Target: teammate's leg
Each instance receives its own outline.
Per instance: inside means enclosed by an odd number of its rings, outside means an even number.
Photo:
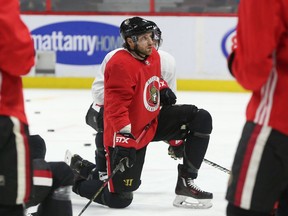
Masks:
[[[284,216],[288,215],[288,191],[286,190],[285,190],[281,197],[280,196],[278,207],[276,211],[276,212],[275,216]]]
[[[96,146],[95,154],[96,170],[97,170],[99,174],[99,178],[105,180],[102,178],[106,178],[107,174],[106,157],[106,152],[104,147],[103,136],[103,131],[99,132],[97,132],[95,140]]]
[[[32,168],[30,158],[28,140],[29,131],[28,130],[28,126],[22,123],[17,119],[13,117],[4,116],[0,116],[0,195],[0,215],[19,216],[23,216],[23,204],[29,200],[32,186]]]
[[[44,140],[40,135],[36,134],[37,135],[30,135],[29,138],[29,143],[31,155],[31,159],[45,159],[46,153],[46,144]]]
[[[70,193],[72,185],[74,180],[74,176],[71,169],[66,163],[62,162],[47,162],[43,159],[45,159],[46,149],[46,145],[44,140],[41,136],[37,135],[30,135],[29,139],[29,143],[31,150],[31,156],[33,160],[34,179],[33,190],[33,196],[25,206],[28,207],[39,205],[36,215],[39,216],[46,216],[50,215],[61,216],[65,215],[66,216],[72,215],[72,207],[70,197]]]
[[[106,163],[106,156],[105,158],[106,152],[104,147],[103,136],[104,127],[103,116],[103,109],[105,108],[97,106],[93,103],[94,104],[91,104],[87,112],[86,117],[86,123],[94,129],[97,133],[96,132],[95,142],[96,146],[95,155],[95,160],[96,164],[95,173],[98,172],[99,174],[99,178],[104,180],[106,177],[106,168],[107,170]]]
[[[229,203],[227,207],[227,216],[242,215],[241,212],[246,212],[247,215],[256,215],[255,211],[260,215],[269,215],[273,210],[275,203],[283,192],[283,188],[287,187],[288,172],[287,174],[288,160],[287,156],[288,152],[288,146],[286,145],[288,141],[288,137],[275,130],[273,130],[269,127],[256,124],[252,122],[246,122],[237,149],[231,171],[232,172],[228,187],[226,195],[226,198]],[[252,166],[253,168],[253,172],[250,171]]]
[[[249,211],[235,206],[230,203],[229,203],[226,210],[226,215],[233,216],[270,216],[270,214],[269,213],[259,212],[251,210],[249,210]]]
[[[66,163],[62,162],[48,162],[49,165],[53,174],[53,184],[51,190],[49,194],[40,204],[37,211],[37,216],[64,216],[62,215],[68,216],[72,216],[72,205],[70,197],[70,193],[73,182],[74,176],[72,171]]]

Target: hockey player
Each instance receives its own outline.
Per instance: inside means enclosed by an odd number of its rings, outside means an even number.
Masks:
[[[288,104],[287,100],[288,96],[288,92],[287,88],[288,84],[287,68],[288,62],[288,46],[286,46],[288,39],[288,2],[283,0],[266,0],[265,3],[261,0],[241,0],[239,6],[237,32],[237,47],[233,54],[229,57],[229,67],[233,75],[239,83],[246,89],[252,91],[252,95],[247,106],[246,115],[246,120],[235,156],[232,168],[232,172],[226,195],[228,201],[227,210],[227,216],[268,216],[273,209],[275,203],[280,199],[279,212],[276,213],[282,214],[281,208],[285,207],[285,192],[287,192],[288,174]]]
[[[20,18],[19,4],[19,0],[0,0],[0,215],[19,216],[23,216],[24,210],[23,204],[28,201],[31,193],[32,179],[32,174],[28,141],[29,132],[27,119],[25,114],[21,76],[27,74],[34,64],[34,49],[33,42],[28,29]]]
[[[185,139],[183,164],[178,165],[178,178],[175,191],[177,195],[173,205],[181,207],[204,208],[211,208],[212,193],[203,191],[194,183],[208,146],[210,134],[212,130],[212,118],[208,112],[193,105],[175,105],[176,99],[174,94],[165,81],[161,79],[159,54],[154,47],[153,40],[155,32],[154,26],[146,20],[139,17],[123,20],[119,29],[124,42],[124,50],[120,50],[111,57],[106,66],[104,76],[105,87],[104,114],[104,143],[107,154],[107,169],[109,177],[117,164],[125,162],[123,172],[117,172],[104,189],[94,201],[112,208],[124,208],[130,205],[133,199],[133,192],[140,186],[142,169],[145,159],[146,146],[152,141]],[[95,179],[89,180],[75,175],[77,179],[72,191],[90,200],[104,182]],[[88,161],[83,161],[79,166],[74,166],[78,163],[70,163],[75,171],[82,173],[74,167],[86,167]],[[194,198],[197,202],[187,204],[186,197]],[[171,104],[163,106],[160,112],[160,103]]]
[[[106,177],[106,164],[105,151],[103,141],[103,116],[104,94],[104,74],[105,68],[107,63],[114,54],[120,50],[125,48],[119,48],[108,53],[105,57],[97,71],[95,79],[92,85],[92,92],[93,102],[88,111],[86,117],[86,123],[96,130],[97,132],[95,139],[96,147],[95,155],[96,169],[99,173],[99,177],[102,179]],[[161,70],[161,74],[162,78],[166,81],[173,92],[176,92],[176,71],[175,58],[167,52],[158,49],[162,43],[162,33],[159,27],[153,22],[146,20],[152,24],[156,30],[154,36],[155,48],[157,49],[160,56]],[[183,147],[183,141],[170,141],[169,145],[168,153],[171,157],[175,159],[183,157],[182,153]]]
[[[30,200],[26,204],[26,208],[39,205],[36,213],[32,213],[33,216],[72,216],[72,205],[70,197],[71,189],[74,180],[74,176],[72,171],[70,167],[64,162],[45,162],[46,147],[45,142],[41,136],[37,135],[31,135],[29,138],[29,143],[31,151],[31,156],[33,164],[33,192]]]

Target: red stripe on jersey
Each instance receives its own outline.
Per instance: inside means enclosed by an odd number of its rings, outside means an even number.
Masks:
[[[110,157],[108,153],[106,157],[107,165],[107,170],[108,176],[110,176],[112,172],[111,168],[112,164],[110,162]],[[114,188],[113,182],[111,178],[108,183],[108,187],[110,192],[114,192],[115,191]]]
[[[259,134],[261,130],[262,126],[258,125],[256,125],[252,133],[248,142],[247,148],[245,154],[244,152],[244,157],[241,168],[240,172],[239,177],[238,183],[236,187],[235,197],[235,201],[234,204],[239,207],[241,203],[242,194],[245,182],[248,169],[253,151],[254,148]]]
[[[34,170],[33,175],[35,177],[39,177],[52,178],[52,172],[48,170]]]

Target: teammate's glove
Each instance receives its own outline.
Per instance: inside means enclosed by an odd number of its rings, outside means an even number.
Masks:
[[[103,106],[99,106],[99,112],[95,110],[92,106],[94,105],[92,103],[86,115],[85,121],[86,119],[86,124],[88,124],[90,126],[98,132],[103,132],[104,128],[103,121],[103,114],[104,110]]]
[[[114,149],[112,156],[112,162],[114,166],[118,165],[120,161],[123,161],[125,157],[126,159],[127,157],[126,162],[124,165],[128,168],[131,168],[134,164],[136,161],[136,150],[134,146],[137,144],[135,139],[133,135],[129,133],[117,133],[116,136],[115,143],[116,147]]]
[[[160,101],[161,105],[171,105],[176,103],[176,100],[177,98],[173,91],[169,88],[164,88],[160,90]]]

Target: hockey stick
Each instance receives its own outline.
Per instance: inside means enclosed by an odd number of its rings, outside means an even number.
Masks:
[[[151,124],[151,122],[145,126],[143,130],[139,136],[136,140],[137,143],[139,143],[142,139],[146,133],[149,128],[150,128]]]
[[[124,166],[123,163],[129,158],[123,158],[119,163],[114,169],[110,175],[105,181],[99,189],[95,194],[89,201],[82,210],[79,214],[78,216],[81,216],[83,213],[88,207],[98,196],[106,186],[108,183],[110,179],[112,179],[115,174]]]
[[[213,162],[209,160],[204,158],[204,160],[203,161],[207,164],[213,166],[213,167],[218,169],[228,174],[231,174],[231,171]]]

